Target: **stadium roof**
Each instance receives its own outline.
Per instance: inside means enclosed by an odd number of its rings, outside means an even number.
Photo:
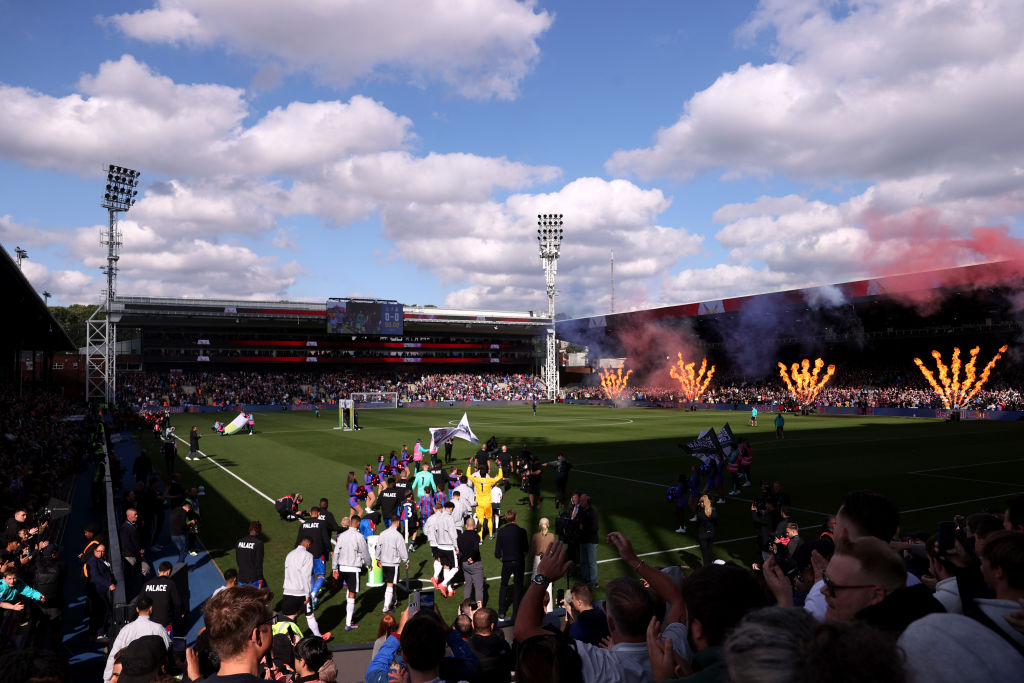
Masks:
[[[999,261],[967,266],[888,276],[767,293],[742,296],[620,313],[577,318],[559,321],[557,327],[575,331],[581,328],[628,327],[660,321],[666,321],[739,312],[748,307],[756,307],[760,304],[822,306],[857,303],[876,297],[890,297],[914,300],[914,294],[931,290],[1004,286],[1015,283],[1018,287],[1024,275],[1024,263],[1013,261]]]
[[[31,350],[42,351],[74,350],[75,346],[65,331],[52,314],[41,297],[32,287],[20,269],[4,248],[0,247],[0,286],[5,294],[6,313],[13,322],[5,326],[7,331],[0,336],[0,347],[5,351]]]
[[[120,312],[120,325],[132,327],[174,324],[185,326],[205,326],[223,324],[262,324],[287,323],[327,329],[326,302],[268,302],[237,300],[194,299],[155,297],[118,297],[114,308]],[[542,314],[531,311],[516,312],[506,311],[432,308],[403,306],[404,325],[407,330],[437,331],[487,326],[520,333],[534,333],[548,321]]]

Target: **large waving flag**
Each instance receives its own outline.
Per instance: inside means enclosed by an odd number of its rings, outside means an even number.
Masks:
[[[229,435],[237,432],[245,426],[247,422],[247,417],[244,412],[240,412],[233,420],[224,427],[224,434]]]
[[[465,412],[458,425],[454,427],[430,428],[431,438],[430,450],[434,450],[438,444],[442,444],[452,438],[460,438],[471,442],[475,445],[479,445],[479,439],[473,432],[469,426],[468,416]]]

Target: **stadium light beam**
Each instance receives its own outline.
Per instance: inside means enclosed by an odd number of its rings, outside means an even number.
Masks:
[[[555,277],[557,273],[557,263],[564,234],[562,214],[538,214],[537,236],[541,261],[545,276],[549,324],[547,329],[544,379],[548,399],[552,400],[557,397],[559,390],[559,381],[555,329],[555,299],[557,292],[555,285]]]
[[[122,244],[122,235],[118,226],[118,214],[127,212],[137,201],[140,171],[122,166],[109,165],[105,168],[106,180],[101,206],[108,211],[108,227],[101,235],[100,243],[107,247],[107,264],[101,270],[106,276],[106,289],[101,303],[87,321],[86,384],[86,400],[101,398],[108,403],[115,401],[116,387],[116,351],[117,335],[116,324],[119,317],[115,312],[116,286],[119,256],[119,249]]]

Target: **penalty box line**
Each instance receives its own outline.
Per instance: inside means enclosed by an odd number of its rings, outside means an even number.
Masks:
[[[274,500],[245,480],[219,463],[213,458],[201,450],[196,451],[208,460],[236,479],[257,494],[272,504],[275,504]],[[188,445],[188,441],[173,433],[173,437],[185,444]]]

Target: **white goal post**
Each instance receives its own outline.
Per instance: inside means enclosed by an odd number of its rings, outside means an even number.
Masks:
[[[381,391],[377,392],[354,392],[350,394],[350,398],[355,404],[355,409],[394,408],[398,408],[398,392],[388,392]]]

